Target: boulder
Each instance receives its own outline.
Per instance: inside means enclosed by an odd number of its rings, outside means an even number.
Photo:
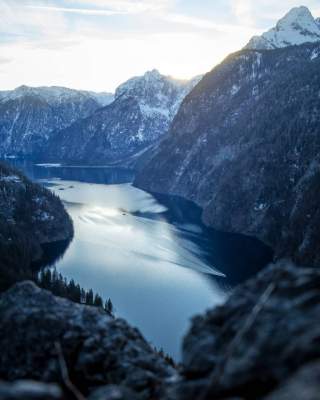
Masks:
[[[0,296],[0,317],[1,325],[0,348],[0,376],[6,380],[32,379],[43,382],[65,383],[64,364],[70,381],[85,395],[101,386],[112,384],[125,386],[138,393],[141,399],[159,398],[165,379],[173,374],[173,369],[166,362],[145,340],[137,329],[130,327],[123,319],[114,319],[99,308],[76,304],[64,299],[53,296],[50,292],[38,288],[34,283],[26,281],[15,285]]]

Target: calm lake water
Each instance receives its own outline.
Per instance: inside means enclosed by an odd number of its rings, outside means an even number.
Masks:
[[[179,360],[181,341],[189,326],[191,317],[225,300],[231,287],[248,277],[264,266],[271,258],[271,251],[257,241],[243,236],[222,234],[206,228],[200,223],[200,209],[187,201],[166,196],[155,196],[132,186],[133,172],[124,169],[50,166],[15,162],[30,178],[40,182],[59,195],[74,222],[75,236],[63,257],[56,264],[57,269],[68,279],[72,278],[84,288],[91,288],[105,298],[111,298],[117,314],[138,328],[151,343]]]

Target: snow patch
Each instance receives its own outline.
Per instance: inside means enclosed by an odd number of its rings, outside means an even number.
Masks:
[[[235,83],[232,87],[230,92],[231,96],[233,96],[239,92],[240,88],[240,87],[239,85],[235,85]]]
[[[318,58],[319,54],[320,54],[320,50],[318,49],[314,49],[310,57],[310,59],[311,61],[317,58]]]
[[[19,176],[15,175],[7,175],[9,176],[4,176],[0,177],[0,181],[5,182],[17,183],[21,183],[21,178]]]

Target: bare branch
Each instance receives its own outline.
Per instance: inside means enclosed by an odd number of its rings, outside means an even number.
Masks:
[[[71,381],[70,379],[68,370],[67,365],[65,360],[60,342],[55,342],[55,346],[58,357],[59,364],[61,375],[63,382],[66,387],[74,396],[76,400],[86,400],[84,396],[81,393],[74,385]]]

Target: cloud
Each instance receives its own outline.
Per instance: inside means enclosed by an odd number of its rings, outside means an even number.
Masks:
[[[87,15],[104,16],[110,16],[118,14],[123,14],[123,12],[110,10],[98,9],[75,8],[60,7],[46,6],[38,6],[28,5],[25,8],[38,10],[42,10],[51,12],[66,13],[70,13]]]
[[[274,0],[232,0],[231,7],[233,13],[237,19],[238,23],[245,24],[261,29],[269,28],[276,23],[275,22],[286,14],[290,9],[301,5],[301,3],[296,0],[288,0],[284,1]],[[320,10],[319,0],[304,0],[304,5],[308,7],[315,16],[319,16]]]
[[[249,27],[243,26],[245,25],[227,24],[221,23],[206,19],[201,18],[191,17],[187,15],[179,14],[169,14],[164,17],[165,21],[171,22],[176,24],[189,25],[195,28],[200,29],[211,30],[216,31],[221,33],[225,32],[232,33],[248,31],[250,33],[256,33],[256,31]]]
[[[38,85],[54,84],[98,90],[113,90],[115,86],[131,76],[142,74],[146,70],[156,67],[166,74],[182,77],[191,77],[209,70],[229,53],[240,49],[252,36],[269,28],[292,7],[298,5],[296,0],[113,0],[0,0],[0,87],[7,88],[23,84]],[[303,0],[316,16],[320,16],[319,0]]]
[[[0,56],[0,65],[4,64],[8,64],[8,63],[12,62],[12,59],[8,57],[6,57]]]
[[[67,22],[60,13],[53,15],[46,10],[38,10],[26,8],[20,4],[22,3],[15,0],[0,0],[0,42],[26,41],[37,40],[40,38],[51,37],[56,37],[67,34],[68,29]]]
[[[24,6],[25,8],[43,10],[54,12],[101,16],[109,16],[121,14],[137,14],[147,12],[157,12],[167,10],[172,3],[172,0],[103,0],[99,1],[95,0],[91,1],[85,0],[77,0],[73,3],[77,7],[67,7],[67,3],[63,6],[55,6],[36,4],[31,4]]]
[[[126,13],[137,13],[149,11],[156,11],[165,10],[172,6],[176,2],[173,0],[76,0],[76,3],[80,5],[80,4],[102,8],[106,8],[108,9]]]
[[[252,25],[254,24],[253,9],[254,3],[250,0],[236,0],[232,2],[232,9],[234,13],[240,22],[244,24]]]

